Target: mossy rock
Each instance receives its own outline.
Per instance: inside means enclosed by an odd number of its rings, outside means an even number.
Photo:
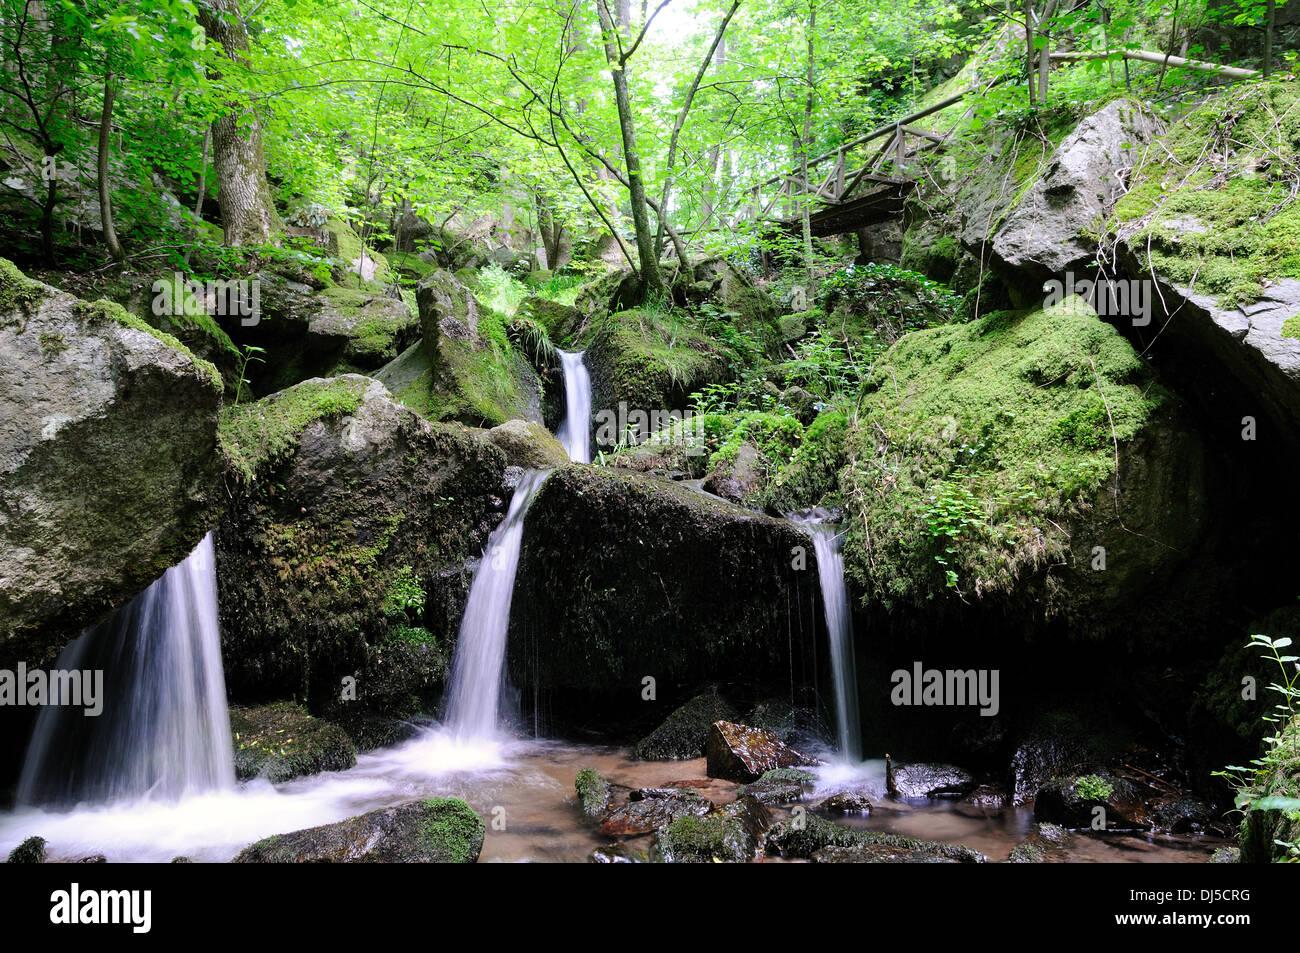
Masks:
[[[598,818],[604,814],[608,807],[610,795],[610,782],[594,769],[587,768],[579,771],[575,779],[575,787],[584,817],[592,819]]]
[[[328,771],[345,770],[356,765],[356,746],[343,729],[309,715],[303,707],[290,702],[282,702],[253,708],[235,707],[229,710],[237,779],[261,778],[278,784],[297,777]]]
[[[375,811],[333,824],[269,837],[246,848],[233,859],[237,863],[474,863],[482,850],[485,824],[462,799],[455,798],[431,798]]]
[[[770,812],[756,798],[741,795],[736,801],[713,810],[701,817],[689,815],[678,817],[659,832],[652,853],[652,860],[670,863],[740,863],[752,861],[771,822]]]
[[[1300,715],[1285,725],[1279,733],[1279,739],[1263,758],[1268,764],[1254,786],[1243,793],[1249,802],[1244,814],[1239,831],[1240,857],[1242,863],[1263,863],[1294,859],[1300,846]],[[1265,798],[1284,799],[1285,806],[1274,808],[1262,808],[1257,805]]]
[[[44,863],[47,855],[45,839],[38,836],[33,836],[25,839],[9,853],[6,862],[10,864],[33,864]]]
[[[539,423],[521,420],[510,420],[488,431],[485,436],[487,440],[497,446],[505,453],[508,464],[526,469],[545,469],[563,465],[569,462],[568,455],[552,433]]]
[[[686,760],[703,757],[710,726],[717,720],[734,721],[738,713],[734,707],[719,695],[715,689],[696,696],[675,710],[647,736],[639,741],[633,750],[633,757],[642,760],[662,761],[667,760]]]
[[[845,848],[849,849],[886,848],[885,856],[876,859],[888,859],[888,851],[905,852],[918,852],[938,858],[966,863],[980,863],[986,860],[984,855],[968,847],[921,840],[903,835],[856,829],[839,826],[815,814],[806,813],[796,821],[782,822],[768,831],[765,841],[765,851],[770,855],[810,859],[816,852],[826,848]],[[859,859],[865,861],[871,859],[867,853]]]

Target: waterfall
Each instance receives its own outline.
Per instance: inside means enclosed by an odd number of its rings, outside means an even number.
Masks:
[[[812,515],[798,515],[791,518],[809,532],[813,538],[830,647],[836,706],[837,735],[840,752],[851,761],[859,761],[862,755],[852,623],[846,586],[839,535],[833,526],[819,521],[820,517],[815,511]]]
[[[30,806],[104,802],[139,797],[175,798],[202,791],[235,787],[233,758],[221,657],[213,541],[210,533],[182,563],[172,568],[108,620],[88,630],[64,649],[55,665],[57,670],[103,670],[105,696],[101,714],[90,718],[79,708],[46,707],[39,713],[17,791],[17,803]]]
[[[446,724],[460,737],[466,739],[486,739],[496,736],[500,702],[505,678],[504,661],[512,598],[522,539],[525,513],[548,471],[532,470],[524,474],[514,492],[506,517],[490,536],[481,562],[474,576],[460,628],[449,685]]]
[[[559,351],[563,372],[566,397],[566,416],[558,430],[557,436],[572,461],[582,463],[591,463],[590,431],[591,417],[591,386],[589,373],[583,362],[584,352],[571,352]]]

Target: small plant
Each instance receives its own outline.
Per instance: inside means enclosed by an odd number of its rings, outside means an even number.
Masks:
[[[1074,784],[1075,790],[1081,798],[1090,801],[1106,801],[1114,794],[1114,787],[1109,781],[1097,775],[1088,775],[1077,778]]]
[[[252,363],[265,363],[265,358],[258,356],[265,353],[265,349],[250,345],[244,345],[239,348],[236,391],[233,403],[238,404],[241,398],[243,385],[251,383],[245,376],[248,365]]]
[[[386,591],[383,606],[384,614],[390,618],[405,616],[409,610],[414,610],[417,614],[423,610],[426,598],[426,593],[415,571],[409,566],[402,566],[395,574]]]

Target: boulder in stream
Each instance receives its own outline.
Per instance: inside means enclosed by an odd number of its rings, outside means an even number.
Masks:
[[[455,798],[431,798],[377,810],[333,824],[269,837],[244,849],[233,860],[237,863],[475,863],[482,849],[485,825],[463,800]]]
[[[773,732],[719,720],[711,726],[706,748],[707,772],[710,776],[745,782],[754,782],[773,769],[811,766],[820,763],[785,745]]]
[[[671,863],[749,862],[753,859],[771,822],[771,814],[757,798],[743,795],[732,803],[716,808],[704,816],[684,816],[676,819],[660,832],[656,840],[653,855],[656,860]]]

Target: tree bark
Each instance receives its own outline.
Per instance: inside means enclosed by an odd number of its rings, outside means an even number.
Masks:
[[[225,242],[229,247],[270,243],[281,227],[266,176],[260,121],[252,108],[230,100],[227,112],[215,121],[212,128],[213,162],[218,178],[218,201],[222,219]],[[248,35],[239,14],[238,0],[208,0],[207,6],[199,7],[199,22],[209,38],[220,44],[228,59],[245,62],[249,47]],[[212,79],[220,79],[220,74],[214,73]]]
[[[109,154],[115,89],[111,70],[106,70],[98,141],[97,164],[98,192],[103,240],[110,255],[118,261],[124,261],[126,256],[117,236],[113,219],[112,204],[109,183]]]

